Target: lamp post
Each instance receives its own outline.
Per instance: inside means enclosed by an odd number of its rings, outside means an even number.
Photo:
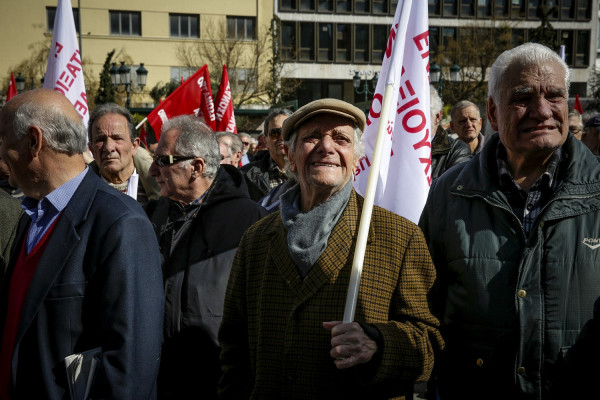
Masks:
[[[437,88],[441,99],[443,94],[444,75],[442,72],[442,68],[434,61],[430,67],[430,80],[432,84],[437,84]],[[460,79],[460,74],[461,68],[455,62],[449,69],[449,77],[451,82],[458,82]]]
[[[142,93],[143,89],[146,84],[148,72],[144,67],[144,63],[140,63],[140,67],[136,70],[137,78],[137,85],[140,89],[135,89],[131,83],[130,71],[131,71],[130,67],[126,65],[123,60],[120,67],[117,67],[116,63],[112,63],[112,66],[110,70],[111,81],[116,91],[120,93],[127,92],[126,104],[126,108],[130,110],[130,93],[132,92],[137,94]]]
[[[26,79],[22,76],[20,72],[19,72],[17,77],[15,78],[16,88],[18,93],[20,93],[24,90],[25,86]]]
[[[368,70],[369,71],[354,70],[350,70],[350,75],[354,74],[353,79],[353,86],[357,94],[364,94],[365,98],[365,102],[368,102],[368,94],[374,94],[379,76],[379,72]],[[368,79],[369,75],[373,75],[371,82],[373,90],[369,90]],[[363,82],[362,89],[360,89],[361,85],[361,81]],[[364,75],[364,80],[362,78]]]

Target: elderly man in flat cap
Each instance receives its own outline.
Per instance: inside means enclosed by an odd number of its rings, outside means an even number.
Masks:
[[[361,137],[365,124],[364,112],[349,104],[336,99],[320,99],[302,107],[283,123],[282,132],[286,144],[290,170],[299,182],[282,195],[280,210],[253,225],[243,237],[234,261],[226,294],[224,315],[219,334],[222,367],[224,374],[219,386],[221,398],[287,399],[352,398],[386,399],[401,395],[414,381],[428,379],[433,363],[433,354],[441,345],[437,319],[430,312],[429,303],[435,272],[419,227],[404,219],[376,206],[373,211],[356,312],[356,322],[341,323],[343,314],[363,200],[352,188],[353,172],[361,155]]]

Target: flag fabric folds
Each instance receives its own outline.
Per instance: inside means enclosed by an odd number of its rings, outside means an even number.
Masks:
[[[363,137],[365,148],[365,156],[361,158],[355,173],[354,186],[358,193],[364,196],[367,185],[374,147],[379,125],[384,124],[386,136],[374,203],[417,223],[423,209],[431,182],[431,152],[429,90],[429,45],[427,4],[422,1],[404,0],[398,2],[383,61],[380,76],[367,119],[367,125]],[[394,92],[391,100],[385,106],[390,108],[389,121],[380,121],[386,87]]]
[[[157,140],[159,140],[162,125],[169,119],[181,115],[198,115],[214,132],[216,121],[208,68],[205,64],[192,75],[180,86],[151,112],[147,117],[148,121],[154,130]]]
[[[232,132],[237,134],[237,130],[233,107],[233,103],[230,84],[229,82],[227,68],[224,64],[220,85],[215,102],[217,106],[216,114],[217,126],[217,131],[223,131]]]
[[[71,4],[71,0],[59,0],[57,6],[54,24],[53,38],[52,39],[44,81],[44,88],[53,89],[65,95],[73,105],[87,126],[89,118],[89,114],[81,57],[78,46],[77,37]]]
[[[144,145],[147,150],[148,148],[147,138],[146,127],[145,122],[143,122],[141,127],[139,135],[140,140]]]
[[[579,96],[576,93],[574,105],[574,109],[578,111],[582,116],[584,112]]]
[[[15,96],[17,95],[17,90],[16,83],[13,72],[11,72],[11,74],[8,91],[7,92],[6,100],[7,102]]]

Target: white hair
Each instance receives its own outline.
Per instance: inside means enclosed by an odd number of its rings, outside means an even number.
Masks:
[[[526,43],[509,50],[505,51],[501,53],[491,67],[488,80],[488,95],[497,105],[500,101],[501,87],[505,73],[513,65],[518,64],[525,68],[530,66],[539,65],[552,62],[560,66],[564,72],[565,87],[568,92],[570,81],[570,73],[567,65],[556,52],[543,45],[536,43]]]

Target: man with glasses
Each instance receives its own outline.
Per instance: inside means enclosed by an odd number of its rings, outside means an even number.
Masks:
[[[247,133],[243,132],[239,132],[238,135],[241,140],[243,148],[242,149],[242,153],[241,164],[242,166],[248,164],[250,161],[248,151],[249,153],[250,144],[252,140],[251,136]]]
[[[242,235],[248,227],[266,214],[264,209],[249,199],[244,178],[235,166],[220,164],[221,157],[217,141],[212,131],[195,116],[179,116],[164,123],[150,172],[160,186],[162,198],[148,204],[146,211],[154,227],[161,249],[165,297],[163,344],[158,390],[160,399],[176,399],[196,397],[216,400],[216,387],[221,374],[218,356],[220,351],[217,340],[217,331],[221,320],[225,290],[233,258]]]
[[[576,110],[573,109],[569,111],[568,118],[569,131],[573,134],[576,139],[582,140],[582,136],[584,128],[583,119],[581,114]]]
[[[268,152],[253,162],[242,167],[241,170],[245,177],[248,185],[248,189],[252,200],[257,201],[270,192],[270,190],[283,183],[288,179],[284,171],[285,167],[286,156],[281,129],[283,122],[293,113],[286,109],[274,109],[270,111],[264,123],[264,131],[267,138],[267,142]]]

